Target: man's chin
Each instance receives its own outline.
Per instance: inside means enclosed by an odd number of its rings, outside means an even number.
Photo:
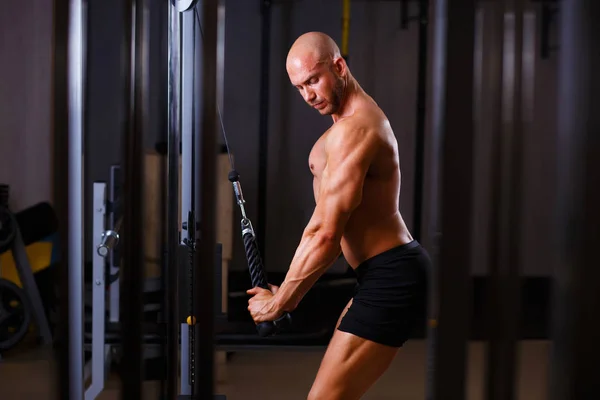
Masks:
[[[334,113],[334,108],[329,104],[328,103],[325,107],[318,109],[320,108],[314,108],[322,115],[330,115]]]

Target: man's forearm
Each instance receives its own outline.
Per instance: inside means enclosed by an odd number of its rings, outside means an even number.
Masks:
[[[275,296],[275,300],[280,308],[285,311],[293,311],[304,296],[320,277],[333,263],[337,258],[341,251],[340,240],[335,237],[319,231],[313,233],[306,233],[304,234],[285,278]]]

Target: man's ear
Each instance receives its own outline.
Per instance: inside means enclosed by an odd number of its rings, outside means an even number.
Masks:
[[[347,72],[347,66],[345,61],[343,57],[339,56],[334,59],[333,62],[334,72],[341,77],[345,76]]]

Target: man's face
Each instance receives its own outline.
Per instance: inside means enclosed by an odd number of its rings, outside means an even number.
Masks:
[[[287,69],[290,80],[302,96],[306,103],[318,110],[321,115],[330,115],[336,113],[340,108],[342,101],[344,85],[343,77],[336,73],[334,64],[324,62],[311,65],[300,60],[293,60],[288,64]]]

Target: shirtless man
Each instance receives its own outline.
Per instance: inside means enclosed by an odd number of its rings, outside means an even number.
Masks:
[[[397,142],[389,122],[383,112],[352,75],[335,42],[326,34],[310,32],[299,37],[289,51],[286,66],[289,77],[307,104],[319,111],[321,115],[331,115],[334,124],[316,142],[309,156],[309,165],[314,177],[313,184],[316,208],[304,232],[287,274],[280,287],[271,286],[271,290],[256,288],[247,291],[251,296],[248,309],[255,323],[276,320],[285,311],[292,312],[307,292],[342,252],[349,265],[356,271],[358,284],[354,295],[340,317],[308,397],[312,400],[344,400],[359,399],[384,373],[411,332],[419,315],[424,309],[427,269],[430,261],[426,252],[410,234],[399,211],[400,172]]]

